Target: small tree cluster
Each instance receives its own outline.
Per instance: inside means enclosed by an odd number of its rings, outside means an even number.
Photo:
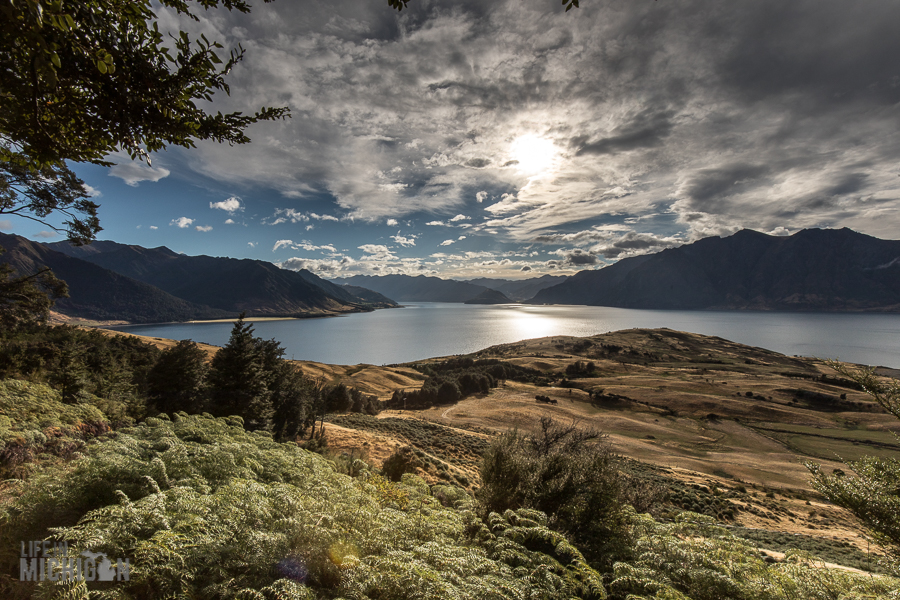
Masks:
[[[532,382],[542,379],[543,375],[539,371],[491,359],[475,360],[466,357],[442,362],[416,364],[415,368],[428,376],[422,387],[418,390],[409,391],[399,390],[394,393],[388,405],[392,408],[405,409],[420,409],[438,405],[450,404],[474,394],[485,394],[505,380],[527,381]]]
[[[567,366],[565,371],[567,376],[572,377],[588,377],[593,375],[596,369],[596,365],[592,362],[584,361],[579,360]]]

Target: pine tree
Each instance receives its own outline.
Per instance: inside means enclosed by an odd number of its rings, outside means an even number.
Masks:
[[[170,413],[182,411],[192,414],[202,412],[206,404],[205,386],[208,367],[206,363],[206,354],[192,340],[183,340],[164,351],[148,375],[148,385],[151,398],[159,411]]]
[[[258,340],[253,335],[254,330],[251,324],[245,324],[243,312],[235,323],[228,343],[216,353],[211,362],[208,377],[208,382],[210,393],[210,412],[218,416],[238,415],[243,418],[246,426],[251,429],[266,429],[269,425],[272,412],[269,389],[267,383],[268,375],[265,369],[266,356]]]

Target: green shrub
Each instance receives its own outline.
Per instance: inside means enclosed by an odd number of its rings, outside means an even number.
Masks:
[[[0,511],[0,597],[9,599],[83,597],[96,583],[19,583],[19,541],[41,539],[51,534],[70,543],[70,554],[88,550],[131,559],[130,580],[104,589],[104,599],[179,597],[207,599],[253,598],[278,599],[344,598],[398,600],[415,597],[472,599],[495,598],[604,598],[600,577],[564,538],[546,527],[543,515],[527,510],[491,516],[487,525],[480,522],[473,512],[443,507],[421,480],[406,474],[398,484],[368,473],[356,478],[336,473],[328,461],[293,444],[279,444],[263,432],[245,432],[241,419],[177,414],[173,420],[153,418],[114,437],[91,444],[86,456],[66,465],[49,468],[8,492],[14,495]]]
[[[532,437],[515,431],[508,432],[495,439],[485,452],[481,470],[482,485],[476,496],[484,512],[499,512],[524,508],[540,510],[549,516],[550,527],[567,534],[594,564],[609,567],[613,558],[626,555],[630,529],[622,511],[627,503],[629,482],[619,469],[619,463],[598,432],[556,425],[547,417],[541,419],[541,431]]]

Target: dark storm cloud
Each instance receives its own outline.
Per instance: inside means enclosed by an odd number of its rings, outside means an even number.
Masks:
[[[591,251],[607,259],[615,259],[624,257],[657,252],[663,249],[679,246],[683,243],[682,239],[662,237],[646,233],[638,233],[631,231],[615,240],[592,247]]]
[[[750,188],[757,188],[765,184],[762,178],[771,171],[767,165],[735,164],[713,169],[702,169],[689,176],[682,188],[682,192],[690,201],[690,205],[695,209],[710,212],[720,210],[723,205],[722,198],[742,192]]]
[[[575,266],[579,266],[595,264],[598,262],[596,256],[592,254],[577,249],[565,256],[565,264]]]
[[[466,166],[474,168],[482,168],[486,167],[492,163],[489,159],[481,158],[474,158],[466,161]]]
[[[892,104],[900,101],[897,58],[900,54],[900,38],[897,34],[899,11],[896,2],[856,2],[804,0],[788,2],[770,0],[750,3],[729,3],[727,10],[730,15],[720,13],[719,19],[725,26],[719,31],[737,34],[716,67],[716,73],[734,92],[752,102],[786,94],[799,94],[806,111],[812,106],[842,105],[854,101],[879,104]]]
[[[616,128],[609,136],[596,141],[589,141],[584,137],[577,137],[572,140],[571,145],[576,148],[576,155],[592,154],[596,155],[607,154],[657,146],[661,144],[663,140],[672,130],[671,112],[653,113],[649,114],[645,111],[636,116],[634,120]]]

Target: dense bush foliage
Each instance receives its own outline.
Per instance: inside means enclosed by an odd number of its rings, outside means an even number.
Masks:
[[[106,416],[95,406],[87,403],[71,405],[62,403],[58,392],[45,385],[9,379],[0,381],[0,479],[24,478],[48,462],[70,458],[84,446],[85,441],[110,431]]]
[[[86,456],[66,466],[48,469],[17,488],[14,500],[3,507],[0,540],[4,578],[0,592],[6,598],[84,596],[86,583],[32,584],[18,582],[18,542],[52,535],[69,541],[73,552],[88,550],[132,559],[130,580],[106,588],[109,598],[156,598],[172,596],[198,598],[304,598],[327,597],[398,599],[415,598],[604,598],[600,578],[564,538],[546,527],[542,514],[526,510],[494,514],[482,524],[471,511],[444,507],[421,480],[407,475],[397,484],[364,471],[357,479],[336,473],[327,461],[292,444],[278,444],[264,434],[245,431],[240,419],[179,414],[171,420],[154,418],[89,448]]]
[[[634,559],[615,564],[614,577],[610,585],[614,597],[635,600],[663,599],[694,600],[815,600],[824,599],[846,600],[868,598],[900,598],[900,586],[895,579],[826,568],[803,552],[789,551],[784,562],[767,563],[752,545],[716,525],[714,519],[687,512],[680,515],[671,523],[660,523],[645,515],[629,515],[636,540],[633,547]]]
[[[123,336],[108,336],[93,330],[86,330],[68,326],[34,326],[0,333],[0,378],[16,378],[51,384],[62,393],[63,400],[70,403],[84,401],[92,395],[110,401],[128,404],[134,418],[143,416],[143,405],[148,391],[147,376],[160,354],[159,350],[135,338]]]

